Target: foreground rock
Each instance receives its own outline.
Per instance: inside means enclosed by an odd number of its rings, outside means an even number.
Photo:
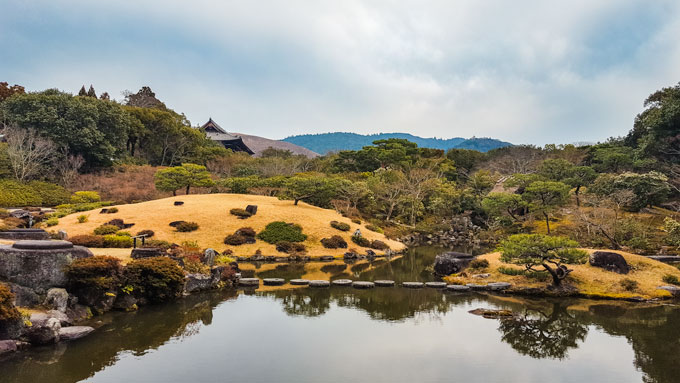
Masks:
[[[53,309],[60,312],[65,313],[67,308],[69,296],[67,291],[63,288],[53,288],[48,290],[46,299],[44,305]]]
[[[466,267],[475,256],[469,254],[454,252],[448,252],[436,256],[434,264],[434,273],[441,276],[446,276],[460,272]]]
[[[629,266],[623,256],[617,253],[605,251],[594,251],[590,256],[589,261],[591,266],[602,268],[609,271],[615,272],[621,274],[628,274],[630,270]]]
[[[32,315],[30,319],[32,325],[26,329],[25,335],[31,344],[38,345],[43,345],[57,343],[60,339],[61,324],[59,320],[42,313]]]
[[[5,354],[11,353],[17,350],[16,342],[13,340],[0,340],[0,356],[2,356]]]
[[[62,327],[59,331],[59,337],[61,341],[69,341],[81,338],[88,335],[94,331],[94,328],[87,326],[72,326],[70,327]]]
[[[446,288],[447,284],[444,282],[426,282],[425,285],[426,287],[433,288]]]

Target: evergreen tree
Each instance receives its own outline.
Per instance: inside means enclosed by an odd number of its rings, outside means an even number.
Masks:
[[[91,84],[90,87],[87,93],[87,96],[90,97],[97,98],[97,96],[95,90]]]
[[[83,85],[78,93],[78,96],[87,96],[87,92],[84,86],[85,85]]]

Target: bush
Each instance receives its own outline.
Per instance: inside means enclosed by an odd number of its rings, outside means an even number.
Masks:
[[[69,240],[71,242],[75,245],[88,247],[95,248],[104,248],[104,239],[102,236],[90,235],[75,235],[77,236],[70,237]]]
[[[88,222],[89,218],[89,216],[87,215],[79,215],[77,218],[78,223],[84,223]]]
[[[361,224],[361,220],[359,219],[353,218],[351,221],[356,224]]]
[[[125,236],[130,237],[132,236],[130,232],[128,231],[118,231],[116,234],[116,235],[121,236]]]
[[[145,242],[144,246],[146,247],[153,248],[157,248],[165,251],[169,249],[172,245],[168,242],[163,240],[145,240]]]
[[[108,209],[107,208],[106,214],[114,214],[119,212],[119,209],[117,207],[113,207]]]
[[[385,250],[389,249],[389,247],[385,242],[378,240],[373,240],[372,242],[371,240],[370,248],[378,250]]]
[[[97,291],[100,295],[108,291],[116,291],[120,286],[123,269],[119,259],[108,256],[93,256],[93,257],[77,259],[72,262],[66,269],[66,274],[68,282],[69,290],[77,293],[86,294],[93,290]]]
[[[59,224],[59,221],[57,217],[49,217],[45,222],[48,227],[50,227],[55,226]]]
[[[240,235],[246,237],[254,238],[256,237],[256,233],[254,229],[250,227],[242,227],[235,232],[236,235]]]
[[[231,214],[238,217],[242,219],[244,219],[248,218],[252,216],[252,214],[244,209],[238,208],[234,208],[230,210],[230,214]]]
[[[367,225],[366,224],[366,229],[368,230],[382,234],[384,233],[383,229],[375,225],[371,224]]]
[[[0,208],[0,219],[7,218],[10,216],[9,211],[6,209]]]
[[[165,257],[154,257],[134,260],[127,265],[124,272],[125,285],[131,286],[133,294],[139,298],[145,298],[152,302],[161,302],[173,299],[179,297],[182,292],[185,278],[182,270],[173,259]]]
[[[247,238],[241,235],[236,234],[232,234],[225,237],[224,242],[224,243],[228,245],[237,246],[242,245],[247,243]]]
[[[99,202],[101,201],[100,194],[95,191],[77,191],[72,195],[70,199],[72,204],[83,204]]]
[[[331,221],[330,224],[330,226],[336,229],[341,231],[345,231],[345,232],[350,230],[350,225],[346,223],[335,221]]]
[[[39,181],[31,181],[28,185],[41,200],[40,206],[56,206],[68,202],[70,197],[70,192],[63,187],[59,185],[47,182]]]
[[[0,183],[0,206],[5,207],[30,206],[40,206],[42,201],[40,195],[27,185],[15,181],[3,180]]]
[[[322,238],[321,242],[324,248],[332,249],[343,248],[343,249],[348,247],[347,243],[341,236],[337,235],[333,235],[332,237],[328,238]]]
[[[119,229],[123,229],[125,228],[125,224],[123,219],[113,219],[105,223],[105,225],[112,225],[118,227]]]
[[[236,260],[228,256],[224,255],[220,255],[216,257],[215,257],[214,261],[216,265],[228,265]]]
[[[674,285],[676,285],[680,286],[680,280],[677,276],[670,274],[666,274],[663,278],[663,282]]]
[[[291,254],[302,253],[306,253],[306,247],[304,244],[300,243],[285,241],[279,241],[276,245],[276,250],[280,252]]]
[[[308,236],[302,233],[302,226],[295,224],[291,224],[281,221],[276,221],[268,224],[263,231],[258,234],[256,237],[271,244],[275,244],[282,241],[293,242],[304,242]]]
[[[128,248],[132,247],[133,243],[133,239],[129,236],[119,235],[114,234],[110,235],[104,235],[104,246],[102,247],[109,248]]]
[[[351,239],[354,243],[362,247],[370,247],[371,245],[371,241],[366,238],[362,236],[352,236]]]
[[[138,232],[137,232],[136,236],[139,236],[146,235],[146,237],[147,239],[153,237],[155,233],[151,230],[142,230]]]
[[[621,286],[624,290],[629,291],[635,291],[638,289],[639,285],[637,281],[627,278],[625,278],[620,281]]]
[[[103,235],[114,234],[120,230],[118,226],[106,224],[98,227],[94,229],[94,234],[97,235]]]
[[[15,321],[21,318],[21,314],[16,308],[14,304],[14,300],[15,296],[6,285],[0,283],[0,326],[4,322]]]
[[[489,260],[476,258],[472,260],[469,264],[469,268],[474,269],[484,269],[489,267],[489,262],[487,261]]]
[[[193,222],[182,222],[176,226],[176,230],[179,232],[191,232],[196,230],[200,227],[197,223]]]
[[[499,273],[512,276],[523,276],[530,279],[534,279],[538,281],[546,281],[550,279],[550,275],[544,271],[528,271],[520,269],[510,268],[501,266],[497,269]]]

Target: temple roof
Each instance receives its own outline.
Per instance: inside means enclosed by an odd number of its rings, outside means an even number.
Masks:
[[[227,148],[236,151],[241,151],[246,152],[252,155],[254,152],[244,144],[241,137],[236,135],[230,134],[210,118],[201,128],[209,139],[220,142]]]

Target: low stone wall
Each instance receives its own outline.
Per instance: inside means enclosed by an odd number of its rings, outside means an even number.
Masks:
[[[15,241],[22,240],[50,240],[50,235],[45,230],[39,229],[13,229],[9,230],[0,232],[0,239]]]

